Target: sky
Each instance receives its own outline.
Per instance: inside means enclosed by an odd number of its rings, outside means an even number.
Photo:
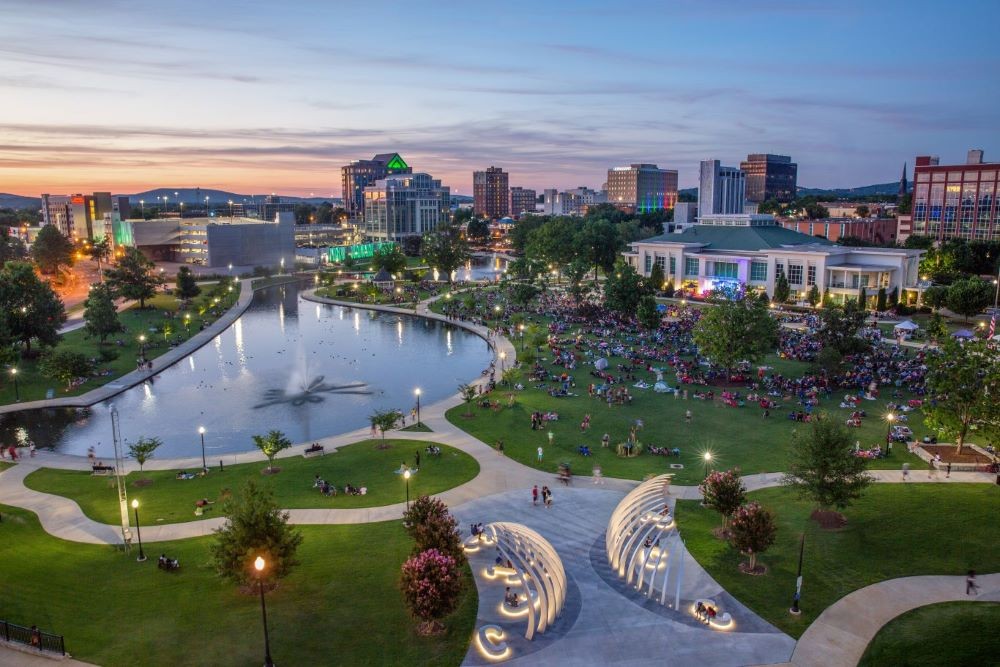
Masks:
[[[893,181],[915,155],[938,154],[944,163],[963,162],[968,148],[983,148],[987,159],[1000,161],[1000,0],[698,0],[434,2],[219,0],[0,0],[0,191],[24,194],[112,191],[125,194],[155,187],[203,187],[250,193],[340,196],[340,166],[382,152],[399,152],[416,171],[427,171],[461,194],[471,194],[471,171],[496,164],[509,172],[512,187],[601,187],[609,167],[643,161],[678,170],[681,187],[695,186],[699,160],[712,158],[734,166],[750,152],[789,154],[798,163],[800,187],[846,187]]]

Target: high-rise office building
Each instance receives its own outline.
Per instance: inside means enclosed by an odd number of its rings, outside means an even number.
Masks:
[[[378,180],[392,174],[412,173],[412,168],[396,153],[385,153],[376,155],[370,160],[359,160],[342,167],[342,197],[345,211],[351,218],[363,218],[365,202],[364,189]]]
[[[96,192],[91,195],[77,194],[65,196],[41,194],[42,223],[54,225],[65,235],[74,241],[99,239],[111,232],[106,229],[106,221],[116,214],[121,218],[127,218],[130,212],[129,198],[124,196],[112,196],[110,192]]]
[[[473,194],[474,202],[473,209],[475,214],[494,220],[510,215],[509,188],[509,174],[498,167],[491,166],[484,171],[473,171]]]
[[[519,187],[511,187],[509,193],[509,214],[515,218],[519,218],[526,213],[534,213],[536,208],[537,195],[536,190]]]
[[[441,185],[440,181],[425,173],[405,173],[389,175],[364,188],[364,230],[367,237],[374,240],[399,241],[408,236],[418,236],[435,229],[448,218],[450,207],[450,189]]]
[[[746,175],[746,200],[758,204],[770,199],[775,199],[781,202],[789,202],[796,198],[797,192],[797,164],[792,162],[789,156],[766,154],[749,154],[746,161],[741,161],[740,168]]]
[[[1000,163],[983,162],[983,151],[976,149],[969,151],[966,163],[958,165],[941,165],[937,156],[920,156],[916,158],[913,174],[913,191],[911,220],[904,221],[901,216],[899,236],[903,238],[909,234],[924,235],[940,240],[955,238],[974,240],[1000,240],[1000,204],[996,201],[1000,195]],[[913,226],[909,230],[903,225],[907,222]]]
[[[673,208],[677,198],[678,174],[676,170],[659,169],[656,164],[634,163],[627,167],[617,167],[608,170],[607,189],[607,201],[619,207],[641,213]]]
[[[698,197],[698,216],[718,214],[740,214],[744,213],[746,174],[738,168],[721,166],[719,160],[705,160],[700,163],[700,175]]]

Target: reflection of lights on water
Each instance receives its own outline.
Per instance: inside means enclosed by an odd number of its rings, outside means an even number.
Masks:
[[[285,315],[283,301],[279,301],[278,314],[278,320],[281,333],[285,335]]]
[[[446,333],[446,348],[449,355],[453,353],[452,338],[452,333],[449,329]]]
[[[321,307],[318,303],[315,308],[315,310],[317,321],[321,321]]]
[[[360,314],[355,310],[353,317],[353,327],[356,332],[360,332]]]
[[[397,336],[398,343],[401,347],[403,343],[403,323],[401,319],[397,321]]]
[[[147,382],[143,383],[144,397],[143,402],[147,404],[155,402],[155,396],[152,391],[151,383]]]
[[[193,355],[189,355],[189,357],[188,357],[190,369],[193,371],[195,370],[194,356]]]
[[[240,359],[240,364],[245,366],[245,352],[243,336],[242,318],[235,320],[234,326],[235,346]]]

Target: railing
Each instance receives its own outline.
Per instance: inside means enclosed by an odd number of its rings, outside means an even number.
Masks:
[[[65,655],[64,637],[40,631],[36,628],[26,627],[0,620],[0,637],[6,641],[19,643],[43,651]]]

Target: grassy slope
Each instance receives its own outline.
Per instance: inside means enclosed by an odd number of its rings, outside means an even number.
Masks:
[[[976,667],[988,664],[1000,653],[1000,635],[988,629],[1000,627],[1000,602],[953,602],[924,606],[901,615],[882,628],[873,640],[859,663],[859,667]]]
[[[813,504],[797,499],[789,489],[773,488],[748,494],[775,513],[778,524],[777,542],[759,558],[770,570],[766,576],[750,577],[736,571],[741,558],[730,546],[711,535],[711,529],[722,524],[718,515],[695,501],[679,501],[677,515],[680,531],[690,552],[726,590],[768,620],[796,638],[826,608],[850,592],[876,582],[903,576],[935,574],[962,575],[970,568],[983,572],[1000,572],[1000,524],[996,523],[997,489],[993,485],[959,484],[879,484],[869,489],[863,498],[845,512],[849,525],[840,531],[823,531],[808,519]],[[796,618],[787,613],[795,587],[799,540],[802,530],[806,533],[801,617]]]
[[[202,324],[210,324],[236,302],[240,290],[228,291],[214,310],[208,309],[213,299],[207,295],[211,287],[202,285],[203,294],[193,300],[190,308],[191,318],[187,331],[181,316],[166,320],[164,312],[176,314],[180,305],[174,296],[161,293],[147,301],[147,308],[141,309],[136,305],[120,313],[118,318],[127,331],[109,336],[105,345],[101,346],[96,338],[89,338],[83,328],[64,334],[56,349],[73,351],[98,360],[101,349],[118,353],[118,358],[107,362],[99,361],[96,367],[98,371],[111,370],[109,375],[89,378],[86,382],[67,391],[64,383],[42,376],[38,369],[38,359],[18,360],[18,391],[21,401],[44,400],[48,389],[55,389],[55,397],[79,395],[108,383],[134,370],[140,347],[138,336],[143,333],[146,337],[145,349],[147,358],[154,358],[169,350],[169,345],[161,333],[153,333],[166,321],[170,321],[173,331],[168,342],[179,342],[198,332]],[[15,399],[14,387],[5,373],[0,388],[0,404],[14,403]],[[122,346],[115,345],[116,340],[124,341]]]
[[[446,413],[449,421],[490,445],[503,437],[506,455],[528,465],[552,471],[560,460],[570,461],[582,474],[589,474],[594,462],[600,463],[606,476],[641,480],[646,474],[668,472],[670,463],[684,463],[685,469],[676,471],[675,482],[689,484],[700,482],[704,474],[703,452],[712,451],[714,468],[740,467],[744,474],[784,471],[792,448],[791,436],[795,430],[809,425],[788,421],[785,417],[797,404],[783,401],[785,408],[773,410],[766,421],[758,407],[730,408],[717,401],[686,400],[631,387],[633,405],[608,407],[602,400],[587,397],[591,366],[581,366],[576,371],[578,397],[554,398],[534,387],[537,383],[521,379],[527,389],[516,393],[516,406],[507,409],[506,391],[502,389],[493,396],[505,407],[498,413],[473,406],[473,418],[465,418],[466,406],[457,406]],[[681,448],[680,459],[645,454],[631,459],[619,458],[613,451],[614,444],[624,441],[636,418],[645,424],[639,435],[641,443]],[[865,447],[884,442],[886,424],[876,416],[886,413],[885,401],[861,401],[869,416],[860,427],[850,432]],[[905,460],[915,468],[927,467],[920,459],[906,453],[905,446],[895,445],[893,458],[873,461],[872,467],[899,468]],[[561,418],[541,431],[530,430],[530,415],[532,411],[557,412]],[[785,373],[803,374],[807,367],[805,363],[778,359],[772,356],[763,362]],[[843,391],[821,401],[821,408],[844,420],[851,410],[837,408]],[[910,412],[911,427],[919,438],[925,432],[918,413]],[[587,444],[595,454],[590,460],[577,455],[577,446]],[[579,425],[587,412],[592,417],[590,430],[582,434]],[[611,437],[612,447],[603,451],[600,438],[606,431]],[[541,444],[546,451],[542,465],[537,464],[536,449]],[[652,384],[654,375],[641,370],[635,376]],[[684,412],[690,408],[693,422],[685,423]],[[609,361],[612,369],[622,360],[613,356]],[[548,445],[547,431],[554,432],[553,445]],[[675,381],[670,373],[664,377],[672,387]],[[553,373],[563,369],[548,365]]]
[[[182,570],[171,574],[158,571],[154,557],[142,564],[110,547],[73,544],[45,535],[32,513],[0,505],[5,520],[0,525],[0,562],[4,562],[4,597],[0,616],[23,625],[37,624],[42,630],[65,634],[67,650],[77,657],[103,665],[250,665],[262,663],[263,651],[259,598],[239,594],[233,585],[218,578],[210,565],[210,537],[156,545],[155,555],[162,551],[180,559]],[[277,664],[420,665],[459,665],[465,653],[477,614],[476,590],[468,573],[468,590],[457,612],[447,619],[448,631],[445,637],[428,639],[417,636],[398,589],[399,568],[413,544],[397,522],[353,526],[301,527],[305,539],[298,555],[302,564],[267,597],[272,654]]]
[[[278,503],[282,508],[345,508],[372,507],[405,501],[405,483],[395,472],[404,460],[412,467],[416,449],[421,451],[421,468],[410,480],[411,498],[421,494],[435,494],[466,482],[478,474],[479,466],[475,459],[461,451],[443,445],[441,458],[424,455],[425,443],[407,440],[386,440],[392,447],[386,450],[374,449],[375,440],[357,443],[321,457],[312,458],[292,457],[275,461],[281,472],[274,475],[260,475],[267,463],[250,463],[226,467],[223,473],[212,467],[208,476],[185,480],[175,480],[175,471],[147,471],[128,475],[129,497],[140,499],[143,524],[184,522],[203,518],[194,516],[194,502],[202,497],[217,502],[223,489],[237,490],[246,478],[254,477],[273,489]],[[66,496],[76,501],[88,517],[111,524],[118,522],[117,493],[113,478],[94,476],[87,472],[43,468],[27,476],[25,484],[34,490]],[[342,490],[345,484],[368,487],[367,495],[326,497],[312,486],[316,473]],[[154,483],[136,488],[135,480],[151,479]],[[219,512],[217,506],[206,511],[207,518]]]

